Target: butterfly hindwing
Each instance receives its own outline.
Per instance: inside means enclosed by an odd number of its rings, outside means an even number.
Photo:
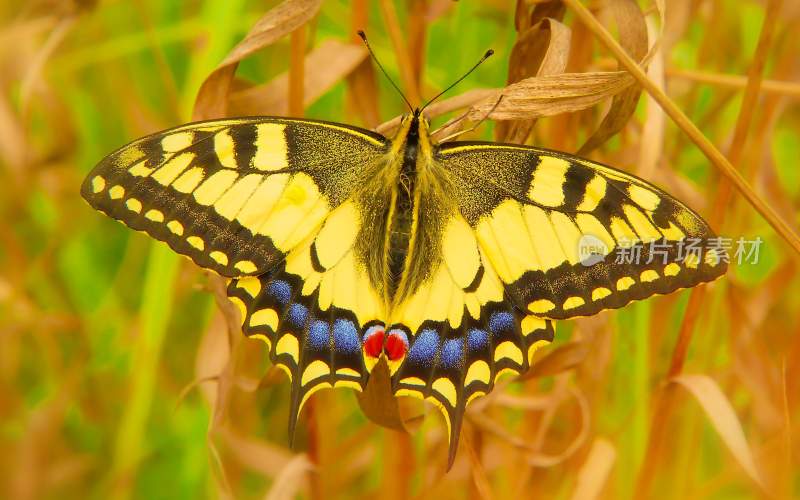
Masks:
[[[263,117],[200,122],[165,131],[137,140],[105,158],[87,177],[82,187],[82,194],[92,206],[136,229],[168,243],[174,250],[190,257],[199,265],[229,277],[261,274],[281,261],[286,254],[317,229],[332,210],[349,197],[369,165],[377,161],[386,153],[386,138],[360,129],[324,122]]]
[[[604,309],[620,307],[632,301],[714,280],[726,271],[726,263],[715,250],[686,253],[692,241],[705,247],[716,238],[705,222],[687,207],[657,188],[632,175],[570,155],[528,147],[487,143],[450,143],[437,148],[437,162],[450,174],[453,191],[463,215],[475,232],[478,241],[513,301],[531,314],[557,319],[594,314]],[[581,254],[581,247],[596,245],[599,254],[587,257]]]
[[[444,414],[449,434],[451,464],[454,458],[464,411],[473,398],[490,393],[499,375],[507,372],[522,373],[528,369],[534,352],[542,344],[552,341],[554,332],[552,322],[527,314],[513,304],[484,252],[480,247],[474,232],[460,214],[454,213],[442,224],[440,259],[427,262],[432,268],[428,276],[412,294],[399,305],[393,316],[394,328],[408,332],[409,350],[392,377],[395,394],[413,396],[433,402]]]
[[[291,380],[292,390],[290,409],[290,437],[293,433],[297,417],[305,401],[317,390],[330,387],[348,387],[362,390],[366,385],[368,374],[362,349],[362,339],[366,331],[376,325],[382,329],[383,305],[378,294],[369,282],[366,269],[355,256],[354,247],[359,234],[360,222],[352,200],[346,200],[327,217],[319,230],[291,251],[283,262],[270,272],[259,276],[244,277],[232,280],[228,288],[228,295],[240,310],[243,330],[246,335],[266,342],[273,362],[284,370]]]

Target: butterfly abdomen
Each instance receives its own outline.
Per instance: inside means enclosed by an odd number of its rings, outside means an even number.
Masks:
[[[412,122],[404,147],[403,161],[398,172],[397,181],[394,187],[393,202],[390,212],[388,252],[387,260],[388,268],[388,282],[391,298],[396,293],[402,277],[409,251],[409,247],[412,243],[412,234],[416,229],[414,222],[415,198],[417,168],[416,164],[417,160],[418,136],[417,126]]]

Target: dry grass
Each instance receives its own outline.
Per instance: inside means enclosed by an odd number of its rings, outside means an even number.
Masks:
[[[797,229],[800,222],[800,55],[795,34],[800,27],[800,6],[789,0],[521,1],[511,8],[505,2],[288,0],[268,6],[252,0],[172,2],[141,0],[105,2],[39,0],[0,6],[0,447],[0,497],[22,499],[45,497],[412,498],[661,498],[800,497],[800,292]],[[283,375],[271,367],[260,345],[242,338],[219,281],[145,237],[92,212],[78,197],[79,181],[98,159],[130,139],[195,118],[248,114],[302,115],[391,130],[405,105],[372,66],[354,31],[365,29],[380,58],[414,103],[443,89],[491,46],[497,54],[430,110],[444,137],[490,115],[490,120],[463,138],[510,140],[581,153],[646,177],[688,203],[726,237],[762,238],[758,264],[732,265],[728,275],[711,286],[652,299],[594,317],[559,323],[556,342],[526,377],[507,380],[468,411],[456,465],[446,474],[446,438],[438,411],[404,399],[372,419],[408,429],[407,433],[385,429],[366,418],[349,391],[321,392],[305,408],[294,450],[287,446],[288,391]]]

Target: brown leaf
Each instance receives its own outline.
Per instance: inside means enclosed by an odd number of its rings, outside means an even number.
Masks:
[[[554,349],[539,361],[534,363],[530,370],[519,378],[520,380],[555,375],[573,369],[584,361],[588,355],[589,351],[589,347],[586,342],[570,342]]]
[[[499,120],[527,119],[576,111],[588,108],[622,91],[633,83],[633,78],[625,72],[588,72],[586,73],[571,73],[529,78],[505,88],[495,96],[471,107],[467,117],[477,119],[487,116],[492,119]],[[499,95],[503,96],[499,105],[492,111]]]
[[[488,96],[470,107],[464,115],[448,122],[434,133],[446,136],[453,133],[462,119],[479,120],[491,119],[502,120],[530,119],[583,110],[619,93],[632,84],[634,80],[628,72],[608,72],[564,73],[563,74],[529,78],[490,93],[485,91]],[[393,128],[399,121],[399,117],[382,125],[379,129],[384,130]]]
[[[578,500],[600,498],[609,475],[616,460],[617,453],[612,443],[608,440],[599,436],[594,441],[587,457],[580,469],[578,473],[576,485],[575,489],[572,494],[571,499]]]
[[[206,351],[206,356],[202,360],[210,365],[212,360],[223,365],[212,371],[208,365],[202,368],[209,371],[200,374],[200,364],[196,365],[198,378],[206,376],[216,376],[216,391],[212,399],[213,403],[212,417],[208,429],[216,429],[226,420],[232,389],[236,386],[238,354],[244,338],[241,334],[239,311],[227,298],[225,280],[216,274],[208,273],[208,283],[224,321],[224,331],[218,323],[213,322],[209,327],[209,335],[217,335],[217,347],[211,354]],[[198,352],[198,364],[202,361],[200,355],[204,349]],[[223,339],[227,340],[226,346]]]
[[[306,56],[304,64],[304,106],[310,105],[337,83],[356,69],[369,56],[365,46],[329,39],[323,42]],[[287,95],[289,86],[289,74],[285,71],[268,83],[232,92],[230,99],[230,110],[232,115],[286,115],[288,111]]]
[[[590,429],[590,414],[589,405],[585,395],[576,388],[568,385],[565,390],[560,388],[558,393],[553,394],[553,404],[548,406],[544,411],[553,415],[557,412],[560,405],[569,400],[570,396],[575,399],[581,416],[577,433],[568,445],[560,453],[554,454],[541,453],[539,446],[531,443],[529,439],[521,437],[485,414],[474,411],[470,411],[466,414],[469,421],[479,428],[493,435],[499,439],[515,447],[527,452],[527,462],[533,466],[542,467],[550,467],[563,462],[575,454],[588,438]],[[547,425],[541,432],[547,432]],[[551,423],[556,419],[550,418]],[[498,392],[496,387],[494,392]]]
[[[496,96],[500,91],[500,89],[479,89],[470,90],[458,95],[432,104],[425,109],[425,115],[430,118],[437,117],[455,110],[471,106],[486,99],[491,99],[496,100]],[[384,134],[390,134],[400,123],[402,117],[398,116],[375,127],[375,131]],[[445,132],[451,122],[460,121],[463,117],[452,120],[440,128],[433,132],[433,134],[439,134]]]
[[[355,110],[356,114],[360,117],[365,126],[372,128],[380,123],[380,112],[378,104],[378,86],[375,72],[370,59],[366,59],[352,71],[348,77],[348,107]]]
[[[554,19],[545,18],[523,33],[519,38],[512,49],[509,64],[509,70],[508,85],[532,76],[542,76],[563,73],[566,68],[569,56],[571,32],[567,26]],[[498,123],[495,129],[496,140],[503,142],[524,143],[532,130],[535,123],[535,118],[530,120],[507,123],[502,122]]]
[[[228,426],[222,426],[216,431],[225,443],[225,449],[231,454],[234,459],[244,466],[266,477],[275,477],[281,473],[284,466],[290,460],[292,453],[286,449],[266,441],[250,436],[243,436]]]
[[[249,55],[260,49],[273,43],[279,39],[295,30],[311,19],[318,11],[321,5],[321,0],[285,0],[265,14],[255,25],[241,42],[235,47],[231,51],[218,67],[207,77],[199,89],[194,108],[193,118],[197,120],[224,117],[227,113],[227,101],[234,75],[239,62]]]
[[[641,134],[641,144],[639,148],[639,159],[637,163],[636,173],[641,177],[649,179],[653,177],[659,161],[662,157],[666,116],[663,110],[651,95],[646,94],[645,116]],[[655,54],[648,68],[647,75],[663,92],[665,88],[664,53],[659,49]],[[648,22],[649,33],[653,33],[652,23]]]
[[[492,492],[491,484],[489,480],[485,469],[481,463],[480,458],[477,454],[474,448],[471,437],[469,432],[463,432],[462,439],[463,446],[467,453],[470,465],[470,470],[473,484],[482,499],[489,500],[495,498]]]
[[[357,393],[357,399],[362,410],[367,417],[377,424],[398,431],[407,432],[403,420],[397,400],[392,393],[390,376],[386,359],[382,358],[372,370],[367,386],[362,393]]]
[[[210,406],[216,410],[219,397],[219,377],[229,364],[230,356],[230,345],[227,338],[225,321],[221,314],[214,314],[201,340],[196,354],[195,365],[195,380],[185,387],[176,401],[176,405],[180,403],[185,393],[193,389],[197,383],[201,392],[208,402]]]
[[[377,2],[380,9],[384,23],[385,28],[393,47],[404,92],[410,102],[414,105],[419,105],[421,99],[419,85],[419,75],[415,74],[414,69],[414,65],[409,50],[409,46],[404,37],[404,31],[400,24],[399,18],[394,1],[388,0],[380,0]]]
[[[380,123],[380,116],[378,90],[378,85],[373,61],[369,58],[360,63],[349,75],[347,79],[347,96],[346,101],[347,109],[352,111],[361,119],[361,123],[371,129]],[[368,0],[354,0],[351,4],[350,29],[351,33],[350,41],[356,44],[363,45],[363,41],[358,34],[358,31],[369,30],[369,17]]]
[[[688,390],[701,406],[712,425],[739,464],[751,479],[763,489],[765,489],[762,477],[756,466],[755,460],[747,441],[741,424],[730,402],[714,380],[704,375],[681,375],[672,378],[671,382],[679,384]]]
[[[510,408],[521,409],[529,411],[534,410],[544,410],[552,407],[558,403],[558,394],[555,395],[552,393],[544,395],[529,395],[519,396],[500,391],[493,399],[493,404],[498,406]]]
[[[548,454],[537,450],[532,454],[527,457],[528,463],[538,467],[551,467],[564,462],[576,453],[584,444],[589,436],[591,425],[591,418],[588,400],[581,390],[576,387],[568,386],[566,391],[574,397],[581,415],[578,432],[574,438],[561,453],[553,454]],[[555,417],[556,407],[548,410],[554,417],[549,419],[550,423],[557,421]],[[545,428],[544,432],[549,428],[549,424]],[[567,401],[566,397],[561,401]]]
[[[45,43],[40,47],[35,56],[28,64],[25,74],[20,85],[20,102],[21,114],[24,116],[29,113],[30,101],[36,85],[41,84],[41,78],[45,65],[75,26],[77,20],[77,16],[68,16],[61,19],[50,33]]]
[[[298,491],[307,483],[304,479],[308,472],[313,470],[313,464],[305,454],[298,454],[293,457],[283,468],[274,481],[265,499],[268,500],[274,500],[293,499],[297,497]]]
[[[611,0],[608,5],[612,12],[618,26],[620,43],[625,50],[637,61],[643,60],[647,54],[648,48],[647,28],[643,14],[635,0]],[[633,85],[620,93],[615,95],[610,108],[599,127],[589,138],[579,150],[578,154],[584,155],[601,145],[623,128],[635,111],[642,88],[638,85]]]

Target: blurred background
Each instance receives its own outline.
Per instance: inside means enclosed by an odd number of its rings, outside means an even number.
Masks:
[[[0,498],[62,498],[722,498],[800,498],[800,287],[797,254],[737,192],[728,190],[720,172],[646,94],[630,86],[598,85],[586,96],[553,93],[575,73],[604,74],[617,70],[617,60],[576,13],[575,1],[289,0],[283,3],[251,0],[34,0],[0,5]],[[408,434],[385,429],[366,418],[351,390],[317,392],[303,413],[294,450],[287,443],[288,383],[268,362],[261,343],[244,340],[227,321],[219,281],[162,245],[91,210],[79,196],[80,181],[100,158],[139,136],[202,117],[263,114],[305,116],[375,128],[405,111],[402,100],[374,69],[354,32],[364,28],[384,66],[415,104],[450,85],[490,47],[496,54],[433,108],[435,126],[466,111],[474,123],[484,97],[512,82],[539,76],[551,86],[515,88],[531,98],[510,123],[488,120],[464,138],[512,140],[581,154],[645,177],[687,203],[732,241],[730,273],[709,287],[655,298],[589,318],[559,323],[555,343],[541,351],[539,364],[522,382],[509,378],[468,412],[455,465],[446,474],[446,437],[438,410],[401,401],[413,421]],[[800,45],[800,4],[790,0],[672,0],[668,3],[626,0],[582,1],[637,61],[646,60],[649,75],[792,228],[800,226]],[[756,259],[735,257],[737,239],[758,242]]]

